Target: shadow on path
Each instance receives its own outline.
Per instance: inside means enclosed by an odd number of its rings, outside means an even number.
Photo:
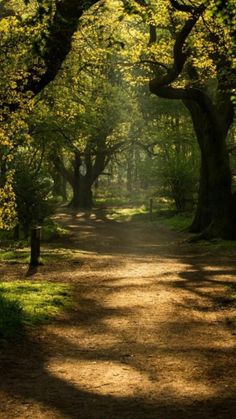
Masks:
[[[234,261],[223,255],[216,261],[214,256],[200,249],[195,251],[191,245],[180,245],[182,238],[164,228],[150,225],[121,223],[109,220],[105,211],[88,214],[67,213],[57,216],[71,232],[71,237],[58,243],[65,247],[94,252],[93,269],[95,264],[97,272],[90,275],[90,270],[86,280],[82,279],[83,266],[69,268],[79,276],[75,283],[75,294],[76,306],[63,320],[42,329],[36,337],[26,335],[24,341],[20,340],[0,351],[0,418],[23,418],[128,419],[232,419],[236,411],[235,358],[236,353],[231,334],[217,313],[217,307],[224,308],[228,301],[221,296],[225,287],[235,284],[236,270]],[[57,274],[61,267],[52,266]],[[88,278],[97,275],[96,280]],[[101,262],[101,257],[108,258]],[[114,272],[111,276],[111,265]]]

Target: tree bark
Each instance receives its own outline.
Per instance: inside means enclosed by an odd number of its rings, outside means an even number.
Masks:
[[[197,209],[194,220],[189,230],[196,233],[204,232],[209,236],[219,236],[223,238],[236,238],[236,218],[234,212],[234,201],[232,193],[232,179],[228,152],[226,143],[226,139],[228,131],[233,119],[232,109],[228,107],[229,103],[227,98],[225,98],[225,104],[224,108],[228,109],[227,118],[222,118],[215,107],[215,119],[221,122],[221,129],[216,131],[212,125],[212,121],[208,114],[201,109],[198,104],[190,101],[183,101],[190,112],[201,153],[201,166],[199,192]]]
[[[87,155],[86,156],[84,163],[86,166],[86,173],[82,174],[80,168],[82,164],[82,160],[79,152],[75,152],[75,156],[73,166],[74,171],[73,176],[73,181],[72,185],[73,195],[72,199],[69,205],[73,208],[77,209],[81,208],[82,209],[91,209],[93,205],[92,186],[93,183],[91,173],[92,169],[91,160],[91,156]]]
[[[79,177],[75,177],[74,180],[72,187],[73,192],[73,196],[69,206],[76,209],[91,209],[93,206],[93,202],[92,185],[90,180],[89,182],[88,176],[83,177],[81,174]]]
[[[200,175],[197,206],[193,222],[189,228],[189,232],[195,233],[199,233],[206,229],[210,223],[211,219],[211,214],[209,206],[209,199],[208,195],[209,191],[208,178],[207,167],[205,159],[203,155],[201,155],[201,160]]]

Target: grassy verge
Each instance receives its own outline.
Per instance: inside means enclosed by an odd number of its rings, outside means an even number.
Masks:
[[[64,310],[72,305],[72,293],[70,285],[46,282],[14,281],[16,282],[4,282],[0,283],[0,339],[10,339],[23,331],[26,326],[34,326],[51,322],[60,316]]]
[[[158,220],[163,224],[175,230],[180,231],[187,229],[191,223],[192,219],[192,217],[191,215],[181,214],[177,214],[169,218],[162,217]]]
[[[43,264],[47,265],[47,264],[60,261],[77,260],[81,253],[79,250],[75,250],[57,247],[56,248],[48,246],[41,246],[41,253],[40,262]],[[30,258],[30,247],[17,247],[17,245],[13,245],[10,247],[4,247],[0,248],[0,263],[13,264],[29,264]]]
[[[236,250],[236,241],[227,240],[219,239],[214,239],[210,241],[201,241],[197,242],[197,245],[202,246],[204,246],[213,250]]]

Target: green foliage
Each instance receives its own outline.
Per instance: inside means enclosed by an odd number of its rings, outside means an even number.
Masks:
[[[36,39],[40,39],[41,27],[39,24],[35,25],[27,24],[34,13],[34,8],[32,4],[29,8],[24,5],[23,1],[17,1],[12,0],[0,6],[1,10],[0,25],[0,45],[2,58],[0,69],[0,100],[1,104],[0,111],[0,213],[0,228],[10,229],[16,224],[17,218],[14,192],[12,188],[13,177],[12,168],[12,164],[18,146],[28,141],[29,136],[26,120],[34,105],[32,94],[27,87],[29,76],[29,68],[32,72],[35,81],[42,73],[43,62],[33,56],[33,45]]]
[[[54,210],[54,205],[51,194],[52,184],[51,178],[42,170],[36,170],[25,163],[25,160],[19,156],[15,167],[14,188],[16,196],[16,200],[18,219],[24,230],[26,236],[28,235],[30,227],[36,224],[42,224],[45,218],[52,214]]]
[[[167,195],[174,200],[176,207],[177,211],[186,211],[186,209],[192,210],[194,205],[193,193],[197,190],[197,175],[196,168],[191,164],[191,160],[184,160],[182,155],[181,159],[177,159],[174,155],[171,162],[170,160],[160,171],[160,173],[163,179],[163,183],[167,188]]]
[[[186,14],[173,10],[169,1],[163,0],[141,4],[135,1],[126,2],[106,0],[85,13],[74,36],[70,52],[61,68],[56,79],[38,96],[36,108],[28,83],[37,81],[51,70],[45,68],[49,52],[46,47],[54,23],[61,42],[68,32],[59,30],[61,23],[70,30],[70,5],[75,2],[58,2],[54,0],[12,0],[2,6],[4,13],[0,23],[0,44],[4,57],[0,70],[0,97],[4,105],[0,112],[1,127],[0,132],[0,228],[12,228],[16,222],[16,204],[19,218],[27,236],[30,224],[42,222],[53,210],[51,198],[52,181],[46,172],[56,173],[54,157],[58,157],[67,175],[67,182],[72,184],[75,152],[80,154],[79,176],[82,183],[85,176],[80,170],[91,168],[91,178],[97,179],[106,165],[112,174],[109,182],[101,179],[100,197],[104,194],[114,201],[136,203],[146,201],[150,195],[175,203],[177,210],[182,211],[194,206],[199,168],[199,154],[195,146],[191,123],[180,103],[172,103],[150,98],[147,81],[156,73],[160,76],[174,63],[172,54],[174,39],[186,20]],[[200,19],[188,39],[189,58],[181,76],[173,87],[202,86],[216,99],[218,70],[225,61],[225,49],[233,50],[230,35],[235,24],[230,17],[235,16],[234,1],[213,0],[208,9],[214,8],[214,14],[206,12],[204,19]],[[21,144],[29,155],[36,146],[43,169],[22,160]],[[62,233],[52,225],[45,225],[43,235],[48,239]],[[156,42],[149,43],[149,24],[156,26]],[[81,1],[80,8],[86,8],[92,1]],[[104,162],[99,166],[97,156],[105,155]],[[221,79],[229,79],[223,67]],[[14,191],[12,185],[14,167],[15,171]],[[56,48],[55,61],[60,51]],[[12,163],[16,156],[17,164]]]

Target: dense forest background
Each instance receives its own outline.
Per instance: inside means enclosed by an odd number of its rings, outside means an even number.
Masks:
[[[188,229],[202,238],[220,237],[230,239],[236,239],[236,150],[234,116],[235,60],[235,31],[234,2],[208,1],[185,2],[172,0],[154,1],[59,1],[53,0],[11,1],[0,2],[0,40],[2,57],[0,71],[1,118],[0,139],[0,228],[11,237],[28,236],[31,226],[44,223],[62,202],[74,208],[90,209],[94,206],[114,205],[147,206],[153,198],[156,209],[186,214],[193,219]]]

